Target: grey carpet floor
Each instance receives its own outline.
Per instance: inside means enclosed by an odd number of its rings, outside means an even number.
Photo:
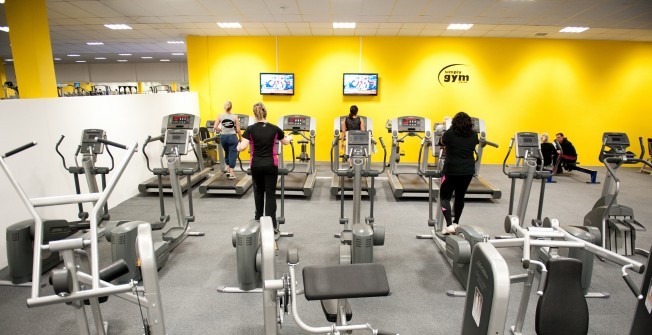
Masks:
[[[192,230],[205,232],[205,237],[189,237],[172,253],[167,265],[159,273],[168,334],[262,334],[262,297],[258,294],[225,294],[215,291],[219,285],[236,285],[235,249],[231,245],[231,230],[254,217],[253,190],[242,196],[201,196],[195,188],[194,198],[196,222],[192,224]],[[442,255],[432,241],[415,239],[415,235],[428,233],[428,205],[425,199],[395,199],[386,180],[378,180],[375,213],[376,221],[386,226],[385,245],[374,248],[375,262],[385,265],[392,293],[389,297],[352,300],[354,323],[369,323],[376,327],[404,334],[460,334],[464,299],[448,297],[445,292],[449,289],[461,290],[461,286]],[[330,173],[320,164],[315,191],[311,198],[293,197],[286,199],[286,223],[281,229],[294,232],[295,237],[279,240],[280,248],[298,248],[301,260],[300,266],[338,263],[338,241],[332,235],[342,230],[339,221],[339,199],[330,195]],[[75,334],[77,330],[73,311],[66,305],[27,309],[25,301],[30,289],[15,287],[0,287],[0,334]],[[596,260],[592,285],[592,291],[610,292],[610,299],[589,299],[590,323],[589,334],[623,334],[629,332],[635,304],[634,298],[620,276],[620,266]],[[544,216],[558,218],[563,225],[581,225],[584,216],[600,196],[602,184],[587,184],[588,176],[574,171],[571,175],[556,177],[557,183],[546,185]],[[482,175],[504,192],[501,200],[468,200],[461,223],[478,225],[490,235],[503,234],[503,221],[508,209],[510,183],[498,165],[482,167]],[[652,176],[638,173],[638,169],[622,169],[620,173],[622,184],[619,202],[634,208],[637,219],[650,229],[638,234],[637,247],[649,250],[652,243],[652,211],[650,192]],[[137,306],[113,297],[102,307],[111,334],[143,334]],[[158,218],[158,198],[152,195],[139,195],[113,208],[111,212],[112,219],[153,220]],[[304,321],[311,325],[326,325],[319,302],[309,302],[299,296],[298,307]],[[506,330],[514,323],[523,284],[512,284]],[[517,250],[500,249],[513,273],[522,273]],[[533,292],[525,321],[524,334],[534,334],[534,317],[536,298]],[[527,217],[531,220],[536,214],[539,184],[534,185]],[[281,334],[304,334],[291,318],[287,316]],[[369,203],[366,197],[362,204],[362,214],[367,216]],[[351,216],[351,201],[346,201],[346,215]],[[173,210],[172,198],[167,198],[167,208]],[[604,178],[604,169],[598,167],[600,181]],[[640,283],[642,275],[632,275],[635,282]],[[103,242],[102,250],[108,253],[108,243]],[[109,255],[102,258],[107,264]]]

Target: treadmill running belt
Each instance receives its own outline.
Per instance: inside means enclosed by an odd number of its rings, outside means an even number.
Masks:
[[[398,174],[397,177],[401,184],[403,188],[403,192],[423,192],[428,193],[428,181],[421,176],[417,174]]]
[[[494,192],[493,190],[487,187],[483,184],[476,178],[474,177],[471,182],[467,191],[467,194],[493,194]]]

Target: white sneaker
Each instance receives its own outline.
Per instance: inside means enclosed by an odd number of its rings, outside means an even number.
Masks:
[[[444,228],[446,230],[446,234],[454,234],[456,233],[456,229],[458,226],[457,224],[453,224],[450,226],[448,226]]]

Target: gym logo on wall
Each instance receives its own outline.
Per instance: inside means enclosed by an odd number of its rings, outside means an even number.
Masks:
[[[469,82],[470,76],[466,72],[466,64],[451,64],[444,67],[439,71],[438,76],[438,80],[441,86],[445,87],[448,84],[465,84]]]

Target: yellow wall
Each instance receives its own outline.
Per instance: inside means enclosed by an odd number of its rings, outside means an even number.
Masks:
[[[391,136],[383,129],[385,120],[404,115],[416,115],[430,118],[434,123],[461,110],[486,121],[488,139],[500,144],[502,148],[486,150],[483,163],[502,163],[510,139],[516,131],[564,132],[575,145],[583,165],[600,165],[597,159],[602,131],[626,131],[633,142],[632,151],[639,152],[638,136],[650,137],[649,112],[652,105],[652,43],[605,41],[415,37],[216,37],[190,36],[187,41],[190,88],[199,93],[202,120],[216,117],[221,111],[224,100],[232,100],[235,113],[251,114],[251,105],[262,100],[268,107],[270,121],[275,123],[280,116],[293,113],[309,115],[317,119],[317,161],[328,161],[334,117],[347,114],[350,104],[358,105],[361,114],[373,119],[377,137],[382,136],[388,144]],[[379,76],[379,95],[371,97],[342,96],[342,76],[343,72],[377,72]],[[295,96],[260,96],[259,91],[259,72],[295,72]],[[466,64],[462,68],[470,77],[469,83],[439,84],[438,72],[449,64]],[[416,161],[417,141],[406,141],[406,161]],[[276,65],[276,45],[278,45],[278,69]]]

